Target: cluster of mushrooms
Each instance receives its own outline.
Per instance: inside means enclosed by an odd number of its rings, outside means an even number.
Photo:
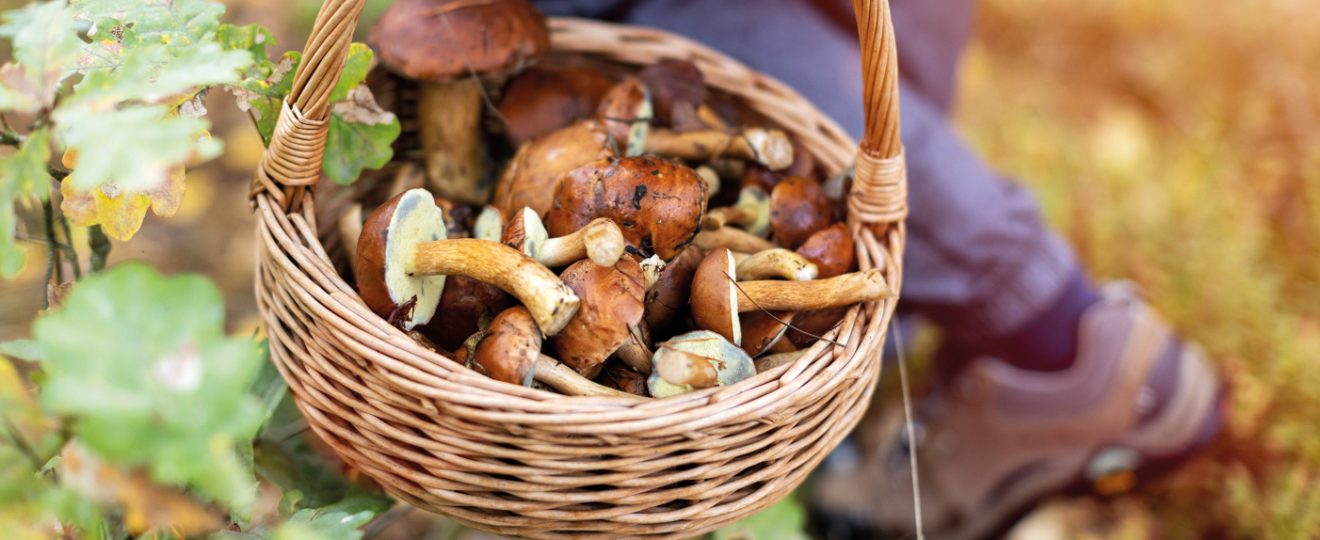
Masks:
[[[426,187],[403,190],[361,218],[351,265],[360,296],[373,311],[427,344],[493,379],[575,395],[663,397],[736,382],[795,359],[816,337],[836,325],[849,305],[887,297],[892,293],[878,271],[855,272],[854,245],[847,228],[836,220],[842,208],[817,179],[814,163],[781,130],[738,126],[708,93],[700,69],[685,60],[664,60],[617,79],[590,65],[534,65],[549,51],[545,18],[526,1],[399,0],[392,5],[373,30],[371,42],[386,69],[418,85],[417,115],[422,165],[410,169]],[[500,167],[486,143],[492,133],[506,138],[513,153]]]

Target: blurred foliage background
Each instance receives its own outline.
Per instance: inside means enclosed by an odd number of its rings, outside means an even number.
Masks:
[[[1320,18],[1305,0],[1225,0],[1209,4],[1180,0],[1122,0],[1078,3],[1055,0],[983,0],[977,37],[964,63],[957,124],[988,161],[1034,188],[1051,222],[1066,234],[1096,277],[1133,279],[1180,329],[1206,346],[1229,381],[1232,401],[1225,439],[1205,458],[1141,495],[1110,501],[1064,501],[1038,510],[1013,532],[1016,537],[1143,537],[1320,537],[1320,442],[1313,419],[1320,406],[1320,388],[1312,375],[1320,365],[1320,253],[1320,90],[1310,80],[1320,69]],[[149,219],[133,241],[115,245],[111,260],[147,259],[167,274],[191,270],[211,276],[225,293],[231,330],[242,331],[256,326],[252,292],[252,224],[246,198],[247,178],[260,156],[261,140],[229,96],[212,93],[207,103],[227,151],[220,159],[188,172],[187,195],[175,219]],[[45,246],[40,240],[26,242],[30,262],[16,281],[0,282],[0,340],[25,336],[43,297]],[[318,5],[315,1],[230,0],[229,23],[259,22],[273,29],[279,41],[274,50],[300,48]],[[388,2],[369,0],[368,21]],[[21,6],[23,1],[0,0],[0,10]],[[29,230],[41,231],[35,216],[28,215]]]

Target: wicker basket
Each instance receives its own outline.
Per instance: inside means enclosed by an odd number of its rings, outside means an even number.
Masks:
[[[406,503],[451,516],[470,526],[516,537],[691,537],[723,526],[767,507],[790,492],[850,432],[865,411],[880,371],[880,354],[895,300],[855,306],[828,336],[837,345],[818,341],[801,360],[736,384],[659,400],[569,397],[490,380],[422,346],[372,313],[341,277],[319,234],[311,189],[318,177],[327,128],[327,98],[340,70],[364,0],[327,0],[317,19],[273,139],[254,177],[252,196],[258,239],[256,294],[270,342],[271,354],[313,430],[345,459]],[[882,268],[892,288],[900,286],[906,192],[898,125],[896,59],[887,1],[856,0],[864,60],[867,129],[860,151],[839,127],[789,88],[691,40],[654,30],[569,19],[550,20],[555,50],[630,65],[679,56],[697,63],[710,83],[791,134],[826,171],[837,172],[856,162],[847,208],[861,268]]]

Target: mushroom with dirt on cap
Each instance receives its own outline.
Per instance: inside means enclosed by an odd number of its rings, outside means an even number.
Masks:
[[[518,298],[530,311],[544,335],[553,335],[571,320],[579,304],[578,297],[549,270],[519,251],[494,241],[475,239],[447,239],[442,211],[436,206],[434,197],[424,189],[414,189],[400,194],[372,212],[365,223],[359,240],[354,268],[359,293],[368,306],[379,315],[396,320],[406,330],[431,320],[441,299],[447,275],[462,275],[494,285]]]
[[[508,76],[537,61],[549,49],[549,35],[544,16],[527,0],[396,0],[382,15],[372,30],[369,41],[384,65],[392,71],[421,83],[418,111],[421,141],[426,158],[428,181],[438,195],[468,204],[483,204],[489,199],[490,186],[485,180],[489,164],[481,128],[483,80],[497,87]]]
[[[595,377],[609,358],[631,340],[640,339],[638,326],[642,323],[644,311],[645,280],[641,266],[630,257],[623,257],[614,267],[603,267],[587,261],[579,261],[562,272],[560,278],[581,300],[577,313],[558,335],[551,338],[551,344],[562,362],[587,377]]]
[[[550,234],[560,236],[579,230],[595,219],[603,217],[612,219],[622,230],[629,252],[642,257],[654,254],[667,261],[671,259],[696,236],[705,208],[706,183],[689,167],[666,159],[654,157],[626,157],[615,160],[600,160],[575,169],[559,182],[554,202],[545,219],[545,225]]]
[[[525,307],[515,306],[505,310],[495,317],[487,331],[474,335],[467,343],[464,360],[475,370],[493,379],[528,387],[535,380],[565,394],[574,396],[637,397],[634,395],[603,386],[586,378],[552,358],[541,354],[543,337],[531,314]]]

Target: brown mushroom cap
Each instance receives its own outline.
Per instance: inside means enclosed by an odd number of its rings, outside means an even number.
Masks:
[[[774,186],[771,195],[771,227],[780,244],[790,249],[795,249],[817,231],[831,225],[832,219],[830,203],[819,183],[808,178],[796,176],[789,176]]]
[[[734,278],[736,274],[736,265],[732,253],[726,249],[718,249],[707,254],[696,269],[691,285],[691,315],[698,328],[713,331],[736,345],[740,345],[742,341],[742,333],[738,313],[738,298]]]
[[[637,76],[651,93],[656,121],[663,125],[668,125],[678,130],[702,127],[696,116],[697,107],[706,100],[706,87],[702,73],[696,65],[686,60],[674,59],[663,59],[639,71]]]
[[[652,110],[649,91],[645,85],[636,77],[627,77],[613,86],[602,98],[597,109],[597,119],[605,125],[620,153],[628,146],[635,127],[639,124],[650,125]]]
[[[617,363],[609,363],[595,381],[604,386],[632,394],[645,397],[649,395],[646,384],[646,376],[632,370]]]
[[[706,183],[690,168],[669,160],[653,157],[629,157],[616,160],[600,160],[575,169],[560,181],[553,204],[546,217],[546,227],[552,235],[559,236],[572,233],[599,217],[608,217],[620,226],[632,253],[644,257],[653,253],[668,261],[695,238],[705,211]]]
[[[536,362],[539,356],[542,343],[542,336],[529,311],[520,305],[505,310],[495,317],[488,331],[476,346],[472,364],[473,368],[493,379],[529,387],[532,381]]]
[[[465,276],[455,275],[447,278],[436,315],[425,325],[421,328],[421,333],[445,350],[457,350],[465,339],[478,331],[484,322],[489,322],[493,317],[513,304],[512,298],[497,287]]]
[[[822,279],[837,276],[852,271],[855,262],[854,241],[845,224],[837,223],[818,231],[810,236],[796,251],[800,255],[815,264],[818,270],[817,277]]]
[[[551,344],[557,352],[561,362],[589,378],[597,375],[605,362],[616,350],[630,339],[630,329],[641,322],[644,312],[644,288],[641,266],[630,258],[624,257],[613,267],[602,267],[586,260],[571,265],[559,276],[581,299],[577,314],[562,331],[551,339]]]
[[[740,346],[751,356],[756,357],[766,352],[777,342],[782,338],[789,328],[785,323],[794,324],[796,314],[792,312],[780,312],[772,314],[767,312],[752,312],[744,314],[739,318],[742,335]]]
[[[479,2],[467,0],[397,0],[388,7],[371,31],[368,41],[383,64],[391,70],[410,79],[441,82],[467,77],[474,71],[480,74],[502,74],[516,71],[538,60],[549,48],[549,35],[544,16],[528,0],[490,0]]]
[[[553,204],[557,184],[563,176],[577,168],[595,161],[609,158],[613,155],[604,126],[593,120],[584,120],[550,133],[525,144],[518,150],[505,169],[496,187],[492,204],[509,216],[523,207],[532,208],[538,215],[545,216]]]
[[[601,99],[614,83],[597,69],[581,66],[538,66],[523,71],[505,86],[498,109],[504,121],[506,135],[512,144],[517,147],[569,125],[578,120],[588,118],[595,114]]]
[[[657,331],[666,329],[679,318],[688,305],[693,275],[703,259],[702,251],[694,246],[688,246],[666,264],[654,286],[647,292],[645,321],[649,328]]]

